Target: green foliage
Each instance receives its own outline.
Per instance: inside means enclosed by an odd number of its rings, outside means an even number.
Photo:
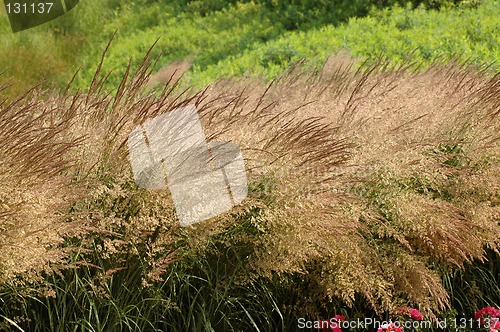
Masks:
[[[60,274],[48,277],[45,293],[33,294],[24,289],[11,289],[3,292],[2,299],[10,305],[0,310],[2,316],[13,317],[29,317],[31,321],[19,321],[17,324],[26,331],[66,331],[70,330],[87,331],[158,331],[162,325],[166,326],[163,314],[173,308],[173,304],[162,292],[162,288],[143,288],[142,283],[145,271],[143,265],[147,262],[131,259],[126,267],[122,267],[114,272],[108,262],[104,262],[101,257],[95,256],[90,260],[92,264],[65,271]],[[1,326],[3,331],[9,331],[14,327],[5,321]],[[75,257],[75,264],[83,264],[82,257]]]
[[[58,88],[64,88],[79,67],[94,66],[95,62],[91,64],[85,61],[95,51],[96,40],[100,40],[99,34],[103,25],[110,19],[115,17],[112,8],[117,5],[118,0],[82,0],[77,6],[68,13],[57,19],[46,24],[14,34],[11,32],[4,6],[0,6],[0,72],[7,69],[6,76],[12,77],[17,84],[8,92],[12,96],[16,96],[27,89],[33,86],[43,79],[45,80],[45,87],[54,86]],[[101,48],[98,52],[102,52]]]
[[[496,31],[500,30],[498,18],[500,14],[500,5],[493,1],[488,1],[477,8],[468,9],[456,8],[443,11],[430,11],[420,8],[413,10],[409,7],[395,7],[390,10],[373,11],[368,17],[350,19],[348,23],[339,27],[329,25],[308,31],[289,32],[264,44],[256,44],[237,56],[230,56],[221,62],[208,66],[206,70],[196,68],[191,77],[193,83],[202,85],[208,83],[221,76],[238,75],[248,72],[271,79],[292,63],[305,57],[312,65],[318,65],[333,53],[346,49],[355,58],[363,58],[381,54],[395,62],[402,62],[409,57],[421,65],[428,65],[437,59],[456,59],[461,60],[470,59],[475,64],[496,62],[500,57],[500,36]]]
[[[118,35],[104,66],[105,70],[115,70],[110,79],[110,85],[118,85],[118,79],[131,58],[135,64],[154,41],[160,38],[152,56],[163,54],[157,68],[176,60],[189,58],[194,64],[187,76],[189,84],[200,87],[221,77],[247,74],[262,75],[268,79],[276,77],[288,66],[299,59],[307,58],[311,66],[317,66],[333,53],[347,49],[355,59],[382,53],[394,62],[402,61],[410,56],[417,62],[428,64],[439,58],[456,58],[463,60],[470,58],[479,63],[496,61],[500,56],[498,31],[500,27],[496,18],[500,12],[498,3],[488,0],[478,6],[467,6],[462,2],[456,6],[446,6],[447,2],[430,2],[414,9],[419,3],[409,6],[395,2],[391,3],[342,2],[338,4],[330,1],[311,0],[306,2],[284,1],[225,2],[223,7],[221,2],[175,2],[169,5],[159,2],[132,4],[122,7],[121,16],[105,26],[102,33],[101,49],[113,32],[118,28]],[[87,67],[78,78],[79,84],[83,86],[89,82],[92,76],[92,67]],[[100,54],[94,53],[92,63],[98,60]],[[440,11],[425,8],[444,7]]]
[[[486,251],[485,261],[476,260],[466,266],[463,270],[444,267],[441,266],[443,277],[443,283],[449,292],[453,308],[463,315],[473,316],[474,312],[486,306],[491,306],[500,307],[500,287],[498,281],[498,277],[500,274],[500,256],[490,249]]]
[[[348,50],[355,59],[382,53],[394,61],[401,61],[412,53],[415,60],[428,64],[437,58],[458,57],[462,59],[473,58],[477,63],[494,61],[499,58],[498,17],[500,11],[498,2],[487,0],[480,4],[473,1],[416,1],[409,7],[402,1],[342,1],[338,2],[319,0],[299,1],[271,0],[251,1],[194,1],[180,0],[169,2],[146,0],[131,1],[109,0],[105,1],[85,0],[66,15],[48,24],[15,35],[9,34],[5,13],[0,13],[0,28],[8,38],[2,38],[0,68],[11,67],[10,74],[20,81],[18,91],[33,84],[43,77],[60,87],[64,86],[75,71],[82,68],[77,77],[77,86],[86,87],[93,77],[93,68],[111,35],[117,30],[118,34],[104,65],[104,71],[114,70],[110,77],[109,86],[116,86],[131,57],[133,64],[137,64],[146,50],[159,38],[153,56],[163,55],[156,69],[175,60],[190,59],[194,64],[187,76],[189,84],[200,87],[223,76],[241,76],[247,73],[273,78],[298,59],[307,58],[312,66],[317,66],[331,54],[343,49]],[[442,8],[438,12],[424,8]]]

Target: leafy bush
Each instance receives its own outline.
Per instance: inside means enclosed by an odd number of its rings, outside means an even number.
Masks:
[[[116,86],[130,58],[135,65],[140,61],[141,56],[156,39],[160,38],[154,55],[164,54],[157,67],[182,59],[190,59],[194,64],[186,78],[189,84],[201,87],[219,78],[250,73],[270,78],[277,77],[289,64],[306,57],[312,66],[317,66],[330,55],[341,50],[347,50],[356,59],[383,53],[394,62],[402,61],[412,54],[414,60],[428,65],[437,59],[459,57],[464,60],[472,57],[478,64],[498,60],[499,41],[495,32],[499,27],[496,18],[500,10],[495,1],[485,1],[476,7],[454,6],[441,10],[428,10],[424,7],[400,6],[396,3],[388,3],[377,9],[368,7],[365,3],[345,3],[345,6],[359,6],[360,15],[356,14],[356,8],[345,8],[334,3],[314,0],[310,2],[274,1],[228,3],[219,9],[200,13],[186,9],[201,3],[195,2],[165,4],[154,2],[123,9],[122,16],[109,23],[101,34],[101,45],[105,44],[110,35],[118,28],[117,42],[111,49],[103,69],[116,69],[109,82]],[[87,66],[77,80],[79,85],[84,86],[92,79],[92,68]],[[94,53],[92,63],[98,60],[100,54]],[[341,26],[336,23],[346,21]],[[305,22],[311,17],[310,23]]]
[[[279,37],[264,44],[256,44],[236,56],[230,56],[224,60],[208,66],[205,70],[196,70],[189,76],[190,82],[200,86],[207,84],[221,76],[242,75],[246,73],[263,76],[267,79],[271,79],[283,72],[284,68],[304,57],[312,67],[317,66],[334,53],[346,51],[355,59],[376,58],[379,54],[397,63],[401,63],[410,58],[421,66],[428,66],[437,61],[447,62],[453,59],[472,62],[478,65],[497,61],[500,57],[500,40],[496,32],[500,27],[496,18],[500,12],[500,7],[497,2],[488,2],[474,9],[465,9],[457,8],[444,11],[428,11],[422,8],[413,10],[409,7],[395,7],[390,10],[373,11],[369,17],[351,19],[348,24],[337,27],[328,25],[318,29],[285,33]]]
[[[394,61],[402,61],[413,51],[415,60],[423,60],[427,65],[437,58],[459,56],[463,59],[474,58],[478,63],[498,60],[497,18],[499,9],[495,1],[487,0],[478,4],[468,1],[454,1],[458,5],[448,6],[446,1],[426,1],[427,7],[418,7],[419,1],[408,7],[401,1],[370,2],[292,1],[190,1],[180,0],[169,2],[142,0],[127,2],[112,0],[102,1],[88,0],[82,2],[68,14],[48,24],[14,35],[9,33],[6,13],[0,12],[0,28],[5,36],[1,50],[0,70],[10,67],[8,74],[18,80],[17,87],[9,90],[11,95],[17,95],[43,77],[47,79],[46,87],[52,84],[62,89],[72,73],[81,67],[74,86],[84,88],[92,81],[94,64],[99,61],[101,52],[112,34],[118,30],[116,40],[104,65],[104,71],[115,69],[108,82],[110,88],[116,87],[130,59],[134,65],[138,65],[144,53],[154,41],[160,38],[154,56],[164,54],[155,71],[173,61],[188,60],[193,62],[193,67],[187,76],[189,84],[201,87],[221,77],[253,73],[268,78],[277,77],[289,64],[306,57],[312,66],[317,66],[331,54],[346,49],[355,59],[382,53]],[[423,9],[441,7],[440,11]]]
[[[82,330],[211,329],[295,328],[296,316],[317,317],[346,306],[381,315],[403,305],[417,307],[427,316],[450,308],[450,296],[441,279],[485,257],[486,247],[498,255],[498,132],[498,78],[456,64],[419,73],[378,62],[356,71],[342,59],[333,58],[318,72],[309,72],[299,65],[267,87],[260,80],[222,81],[195,94],[176,92],[175,87],[145,93],[149,70],[145,60],[131,76],[126,75],[114,95],[105,92],[103,74],[98,72],[86,95],[69,93],[41,95],[36,91],[6,105],[0,121],[7,124],[2,134],[2,184],[2,212],[0,216],[0,247],[4,328],[20,327],[33,331],[71,326]],[[127,158],[126,142],[129,131],[147,118],[192,103],[198,106],[207,137],[239,144],[247,161],[250,198],[229,212],[184,230],[178,226],[169,193],[140,190],[134,183]],[[44,193],[48,198],[39,203],[34,191]],[[499,300],[493,295],[483,300]]]

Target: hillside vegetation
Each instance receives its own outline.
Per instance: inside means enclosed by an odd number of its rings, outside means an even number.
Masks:
[[[461,7],[444,10],[426,10],[424,5],[412,10],[411,5],[394,7],[378,10],[371,7],[371,14],[367,17],[346,17],[339,21],[335,16],[335,12],[318,12],[315,17],[328,24],[305,25],[293,30],[286,29],[282,18],[266,7],[252,2],[236,4],[203,16],[187,12],[173,18],[165,8],[134,11],[120,19],[117,41],[110,51],[105,68],[125,68],[131,56],[138,63],[149,46],[159,38],[154,55],[164,54],[157,67],[175,60],[190,58],[194,65],[189,75],[190,83],[200,87],[223,76],[241,76],[245,74],[262,75],[268,79],[276,76],[292,63],[305,58],[312,67],[319,65],[329,56],[340,51],[348,52],[352,58],[363,59],[383,54],[392,61],[401,62],[410,57],[419,64],[428,65],[437,59],[444,60],[451,59],[470,60],[477,64],[494,62],[500,59],[500,24],[498,20],[500,5],[494,1],[486,1],[479,7]],[[117,27],[109,24],[108,36]],[[115,75],[115,83],[120,74],[119,70]]]
[[[311,0],[304,2],[262,0],[258,1],[191,1],[185,0],[167,1],[142,0],[136,1],[98,0],[82,0],[78,6],[68,14],[49,24],[16,34],[10,34],[5,13],[0,9],[0,32],[2,36],[0,68],[11,67],[6,76],[13,76],[18,82],[9,94],[21,92],[45,77],[48,85],[53,84],[60,88],[64,87],[74,73],[80,68],[75,87],[86,88],[92,81],[95,65],[114,31],[118,34],[103,66],[105,72],[112,70],[108,87],[116,87],[130,59],[134,65],[138,65],[146,51],[159,38],[153,56],[163,55],[154,70],[175,61],[188,60],[194,64],[186,77],[186,85],[201,87],[223,76],[241,76],[249,73],[263,76],[267,79],[275,77],[293,62],[306,57],[310,67],[317,67],[329,56],[341,51],[358,60],[383,54],[392,61],[400,62],[410,57],[419,64],[428,65],[435,61],[446,61],[451,58],[481,64],[495,62],[500,58],[500,24],[497,19],[500,13],[500,5],[494,0],[472,1],[415,1],[410,5],[402,1],[345,1],[335,6],[329,1]]]

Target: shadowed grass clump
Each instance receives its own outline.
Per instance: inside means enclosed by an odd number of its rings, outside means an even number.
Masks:
[[[25,95],[0,107],[0,173],[2,177],[0,221],[0,275],[4,328],[20,327],[31,331],[73,329],[106,331],[179,330],[288,330],[296,328],[295,317],[317,317],[339,308],[358,308],[381,315],[403,305],[415,306],[431,317],[457,303],[448,280],[456,273],[466,273],[479,261],[498,259],[499,241],[499,74],[461,64],[439,65],[417,72],[412,64],[393,66],[381,60],[353,71],[348,61],[331,58],[320,71],[307,72],[300,63],[267,86],[256,80],[222,80],[201,91],[181,90],[174,73],[165,85],[147,87],[152,75],[149,54],[133,73],[129,65],[117,91],[104,91],[107,75],[99,66],[89,89],[83,93],[32,90]],[[186,105],[197,106],[207,139],[233,142],[240,146],[245,159],[250,190],[248,199],[228,212],[188,228],[179,228],[169,191],[146,191],[135,186],[128,158],[127,137],[133,128],[148,119]],[[482,299],[499,301],[494,295]],[[481,296],[472,306],[481,304]]]

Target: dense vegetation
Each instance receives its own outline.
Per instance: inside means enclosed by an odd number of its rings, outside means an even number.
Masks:
[[[299,317],[320,321],[341,313],[349,319],[360,317],[394,318],[405,307],[418,308],[426,318],[471,318],[482,306],[500,307],[499,265],[500,199],[500,77],[495,63],[500,57],[500,3],[493,1],[340,1],[336,7],[329,1],[229,1],[83,0],[70,14],[49,24],[17,34],[9,34],[4,12],[0,14],[0,142],[0,330],[12,331],[297,331]],[[248,171],[249,198],[229,212],[189,228],[180,228],[169,192],[138,189],[130,169],[126,140],[131,130],[146,119],[188,104],[197,105],[207,138],[237,143],[242,149]],[[178,68],[186,74],[165,86],[151,84],[154,71],[166,66],[157,80],[164,83]],[[28,91],[44,76],[46,80]]]

